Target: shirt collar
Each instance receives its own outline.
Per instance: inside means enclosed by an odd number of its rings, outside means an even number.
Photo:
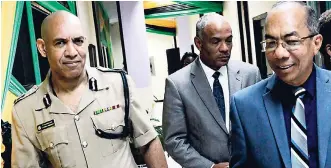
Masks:
[[[310,96],[315,97],[316,87],[316,71],[314,65],[312,71],[312,72],[307,80],[304,84],[303,86],[310,95]]]
[[[200,60],[202,59],[199,59],[201,65],[206,75],[206,76],[211,77],[212,77],[212,76],[216,71],[212,69],[206,65]],[[225,76],[225,75],[227,72],[227,66],[223,66],[217,71],[220,72],[220,76]]]
[[[277,82],[273,90],[275,91],[274,93],[282,95],[284,97],[288,96],[293,95],[292,91],[294,88],[294,86],[289,85],[284,82],[277,77],[276,76],[276,80]],[[306,89],[307,93],[312,97],[315,97],[316,89],[316,70],[314,66],[312,72],[306,81],[302,86],[302,87]]]

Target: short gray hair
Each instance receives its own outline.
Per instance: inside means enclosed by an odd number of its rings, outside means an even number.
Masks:
[[[286,3],[296,3],[304,7],[306,11],[306,25],[311,34],[318,34],[318,19],[315,10],[311,7],[305,3],[300,1],[288,1],[290,2],[285,1],[282,1],[278,2],[272,6],[272,9],[276,8]]]
[[[223,16],[213,12],[214,13],[210,13],[206,14],[199,18],[199,19],[196,24],[196,37],[198,37],[202,39],[203,37],[203,31],[206,26],[208,23],[210,18],[216,17],[220,17],[220,18],[224,19]]]

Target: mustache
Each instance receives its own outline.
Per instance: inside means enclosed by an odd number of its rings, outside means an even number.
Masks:
[[[230,54],[222,54],[219,56],[225,58],[223,57],[227,58],[230,58]]]

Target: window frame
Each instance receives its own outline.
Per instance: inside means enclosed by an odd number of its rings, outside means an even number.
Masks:
[[[37,82],[34,84],[38,85],[42,82],[41,79],[39,64],[38,53],[37,49],[36,42],[35,30],[33,21],[32,8],[31,1],[17,1],[16,6],[14,20],[13,31],[11,39],[10,49],[8,57],[7,69],[5,75],[6,75],[4,83],[4,89],[2,94],[1,107],[2,112],[6,98],[6,96],[8,91],[12,92],[15,96],[19,96],[27,91],[23,86],[12,74],[13,68],[16,52],[19,35],[21,23],[22,19],[27,19],[28,23],[28,31],[29,31],[31,54],[33,62],[33,67],[35,80]],[[69,9],[68,9],[58,2],[54,1],[34,1],[39,5],[52,12],[60,10],[65,10],[74,14],[77,15],[76,5],[76,1],[68,1]],[[22,18],[24,6],[27,11],[27,18]]]

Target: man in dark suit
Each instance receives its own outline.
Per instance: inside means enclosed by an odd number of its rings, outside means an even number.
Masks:
[[[230,166],[234,168],[285,168],[331,168],[331,140],[330,138],[331,124],[330,120],[331,116],[331,73],[316,66],[313,62],[313,58],[318,52],[321,46],[323,38],[318,32],[317,27],[317,21],[315,11],[304,3],[300,2],[278,2],[268,14],[266,19],[265,36],[266,40],[262,42],[270,66],[274,70],[275,74],[269,78],[253,86],[244,89],[236,93],[232,98],[230,112],[232,124],[231,142],[232,154],[230,162]]]
[[[230,121],[229,120],[229,97],[235,92],[243,88],[253,84],[260,80],[260,74],[257,67],[243,62],[229,61],[232,47],[232,31],[230,26],[223,16],[216,14],[209,14],[200,18],[196,25],[197,33],[194,40],[197,47],[200,51],[200,57],[187,66],[173,74],[166,80],[166,84],[165,97],[163,111],[163,129],[165,136],[165,148],[175,161],[184,167],[195,168],[227,167],[229,159],[229,145],[228,141]]]

